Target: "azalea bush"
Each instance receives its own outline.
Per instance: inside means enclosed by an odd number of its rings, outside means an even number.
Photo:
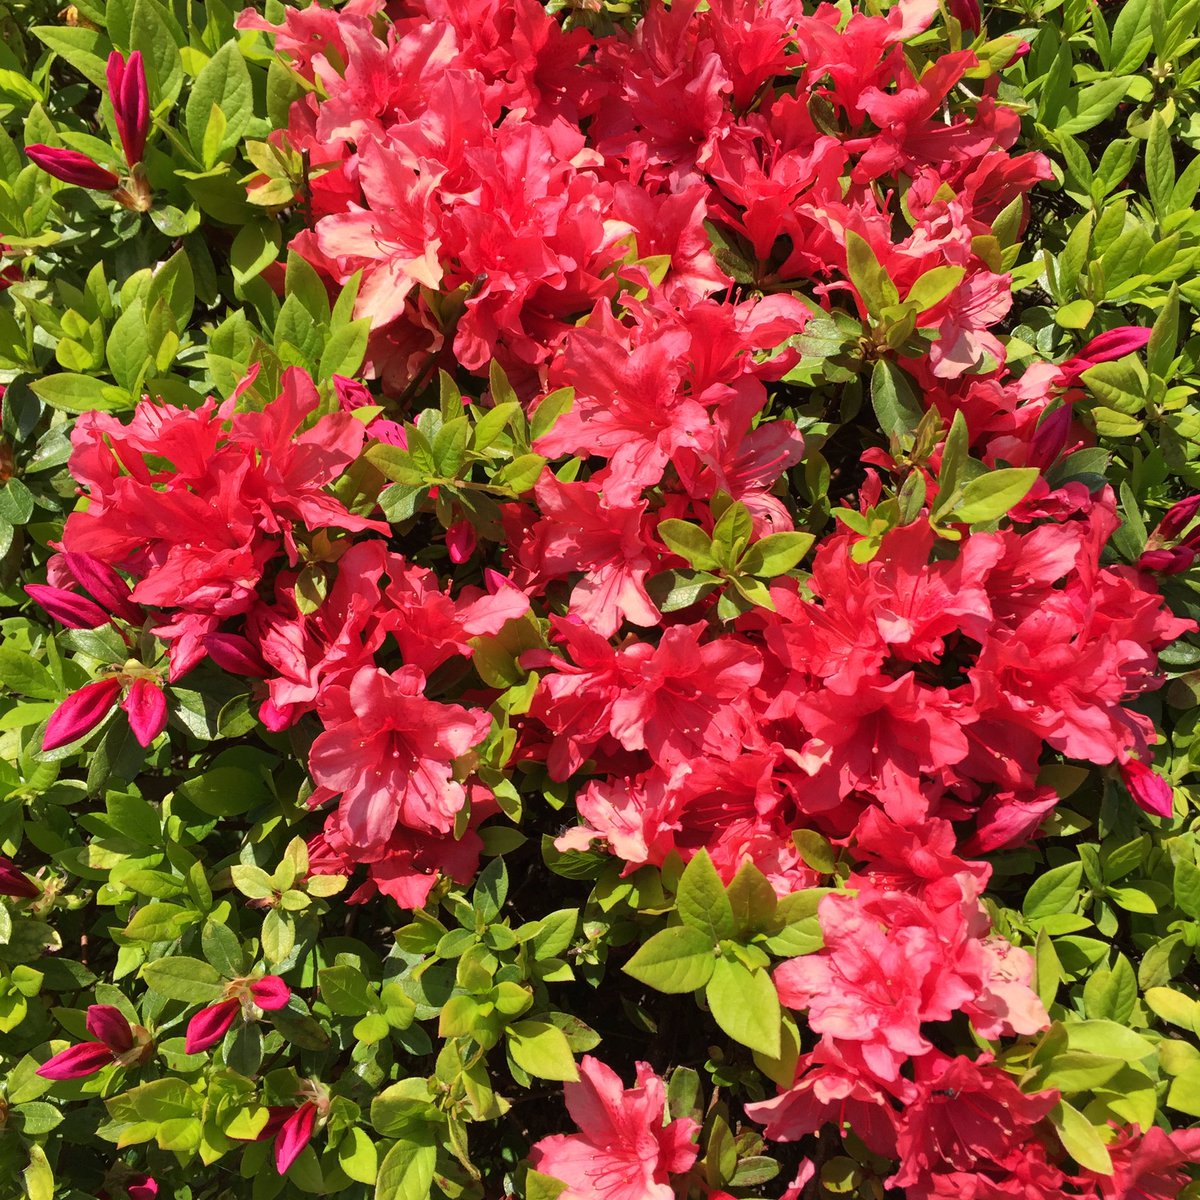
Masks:
[[[1183,0],[841,1],[406,0],[230,7],[218,0],[0,0],[0,982],[0,1171],[13,1198],[523,1200],[1168,1199],[1200,1195],[1200,284],[1200,6]]]

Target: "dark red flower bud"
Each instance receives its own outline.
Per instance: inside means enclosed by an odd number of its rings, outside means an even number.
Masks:
[[[1200,511],[1200,492],[1178,502],[1170,508],[1159,523],[1156,534],[1160,541],[1170,541],[1180,535]]]
[[[97,1072],[115,1061],[116,1057],[111,1049],[102,1042],[86,1042],[68,1048],[55,1055],[40,1066],[35,1073],[39,1076],[51,1080],[66,1080],[86,1077]]]
[[[196,1054],[208,1049],[219,1041],[231,1027],[236,1019],[240,1010],[240,1003],[236,998],[222,1001],[201,1010],[190,1019],[186,1033],[185,1049],[188,1054]]]
[[[166,698],[161,688],[151,678],[141,677],[134,680],[127,695],[120,705],[128,715],[130,727],[140,745],[148,748],[166,726],[167,718]]]
[[[310,1101],[300,1106],[284,1123],[275,1140],[275,1158],[277,1169],[281,1175],[285,1174],[311,1139],[317,1115],[317,1105]]]
[[[113,677],[88,684],[71,695],[56,709],[49,719],[43,741],[43,751],[49,751],[70,743],[82,737],[96,727],[117,703],[121,688],[119,680]]]
[[[118,132],[129,167],[134,166],[142,160],[150,119],[148,89],[142,57],[139,51],[132,52],[127,63],[120,52],[114,50],[109,57],[107,65],[107,81]]]
[[[34,144],[26,147],[26,156],[45,172],[67,183],[94,190],[113,191],[119,186],[120,181],[117,175],[101,166],[87,155],[74,150],[50,147],[43,144]]]
[[[20,870],[13,861],[5,856],[0,855],[0,894],[18,898],[34,898],[40,895],[40,888]]]
[[[1140,556],[1137,564],[1140,569],[1166,575],[1179,574],[1190,569],[1194,563],[1197,555],[1196,550],[1183,546],[1172,549],[1163,549],[1147,551]]]
[[[219,633],[209,635],[204,638],[204,645],[212,661],[223,670],[233,674],[256,678],[268,678],[269,672],[257,650],[247,638],[232,633]]]
[[[25,592],[52,617],[67,627],[74,629],[94,629],[109,623],[109,614],[91,599],[71,591],[49,585],[32,584],[25,586]]]
[[[112,614],[134,625],[141,625],[145,616],[144,611],[130,599],[130,586],[112,567],[91,555],[78,552],[63,551],[63,558],[71,574],[83,589]]]
[[[290,988],[280,977],[273,975],[266,975],[250,984],[250,991],[255,1004],[268,1011],[281,1009],[287,1005],[291,996]]]
[[[87,1014],[87,1028],[90,1033],[110,1048],[115,1055],[121,1055],[133,1048],[135,1041],[133,1030],[125,1016],[118,1008],[108,1005],[90,1005]]]

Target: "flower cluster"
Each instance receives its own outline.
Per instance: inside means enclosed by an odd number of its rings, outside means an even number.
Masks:
[[[924,60],[921,42],[940,11],[933,0],[898,0],[881,16],[789,0],[654,3],[630,28],[554,18],[534,0],[353,0],[341,9],[288,9],[280,24],[248,10],[239,28],[270,33],[302,85],[286,126],[269,137],[304,166],[292,262],[344,295],[371,330],[364,381],[317,377],[263,354],[229,396],[193,406],[145,397],[128,417],[87,411],[74,424],[69,469],[85,495],[29,595],[62,626],[112,634],[117,653],[46,718],[42,749],[59,753],[106,722],[119,705],[142,748],[171,736],[172,697],[199,677],[247,694],[269,745],[289,734],[312,787],[300,794],[324,824],[308,832],[304,869],[249,893],[272,909],[310,904],[296,876],[356,875],[355,904],[379,896],[418,911],[476,876],[489,835],[533,796],[565,809],[543,852],[601,872],[658,880],[655,919],[687,864],[709,863],[729,928],[711,918],[700,991],[720,961],[730,977],[764,984],[770,1036],[743,1039],[779,1094],[744,1105],[769,1142],[826,1134],[882,1159],[887,1186],[918,1199],[1167,1196],[1200,1148],[1198,1133],[1145,1129],[1130,1118],[1087,1162],[1062,1130],[1061,1092],[1004,1044],[1031,1041],[1052,1025],[1029,934],[996,917],[991,857],[1037,839],[1061,800],[1053,770],[1094,767],[1141,810],[1170,819],[1177,799],[1155,770],[1147,696],[1163,682],[1158,653],[1197,626],[1165,604],[1159,580],[1190,569],[1200,551],[1197,497],[1176,502],[1142,551],[1113,551],[1122,521],[1113,487],[1077,455],[1095,448],[1085,419],[1089,373],[1146,345],[1149,331],[1115,325],[1060,362],[1009,362],[1007,250],[1019,239],[1029,192],[1051,169],[1041,153],[1016,153],[1021,117],[1000,99],[999,74],[1028,48],[1014,39],[961,48],[974,3],[951,3],[954,50]],[[668,1106],[663,1079],[639,1061],[634,1089],[590,1055],[566,1107],[581,1131],[535,1142],[532,1167],[565,1183],[565,1200],[728,1196],[696,1173],[700,1121]],[[506,939],[472,943],[414,919],[401,949],[460,959],[439,1029],[453,1044],[468,1101],[493,1116],[504,1109],[472,1072],[501,1036],[501,1017],[521,1016],[534,1000],[497,966]],[[92,1005],[86,1026],[97,1039],[58,1052],[38,1072],[48,1080],[141,1065],[156,1054],[153,1036],[109,1005]],[[315,1136],[343,1119],[319,1080],[260,1106],[237,1140],[270,1141],[285,1174]],[[292,1000],[290,985],[274,974],[202,984],[214,998],[187,1020],[187,1056]],[[134,177],[148,136],[139,56],[109,62],[115,127]],[[880,427],[849,453],[837,445],[819,382],[845,386],[848,423],[868,380]],[[393,1004],[363,987],[354,1016],[391,1029],[439,1010],[422,984]],[[69,153],[30,148],[43,169],[87,187],[117,188],[118,177]],[[753,905],[771,913],[812,900],[805,945],[761,927]],[[546,1021],[509,1022],[513,1074]],[[34,901],[39,887],[6,859],[0,891]],[[736,920],[722,890],[759,880]],[[804,1195],[817,1167],[803,1163],[787,1196]]]

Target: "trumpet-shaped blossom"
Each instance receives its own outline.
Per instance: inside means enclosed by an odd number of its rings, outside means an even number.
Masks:
[[[531,1161],[537,1170],[567,1183],[564,1200],[674,1200],[670,1177],[688,1171],[699,1153],[692,1140],[698,1124],[687,1117],[665,1122],[665,1089],[662,1081],[645,1062],[637,1064],[637,1082],[632,1089],[624,1089],[618,1075],[598,1059],[585,1055],[580,1064],[580,1080],[565,1085],[564,1094],[568,1111],[579,1128],[579,1133],[542,1138],[531,1150]]]

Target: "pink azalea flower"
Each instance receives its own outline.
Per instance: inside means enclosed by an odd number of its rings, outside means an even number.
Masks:
[[[330,688],[320,707],[325,727],[310,751],[310,770],[317,785],[309,802],[315,805],[341,795],[337,816],[340,829],[351,843],[367,849],[385,842],[397,824],[421,831],[448,833],[467,795],[455,777],[452,764],[485,738],[492,722],[489,713],[425,700],[425,677],[417,667],[407,666],[392,674],[368,666],[359,670],[346,686]]]
[[[689,1117],[664,1123],[665,1089],[662,1081],[645,1062],[637,1064],[637,1085],[624,1090],[617,1074],[595,1058],[585,1055],[580,1063],[580,1081],[564,1085],[566,1105],[580,1133],[542,1138],[530,1151],[534,1168],[568,1184],[562,1200],[674,1200],[670,1177],[688,1171],[699,1153],[692,1140],[698,1127]]]

